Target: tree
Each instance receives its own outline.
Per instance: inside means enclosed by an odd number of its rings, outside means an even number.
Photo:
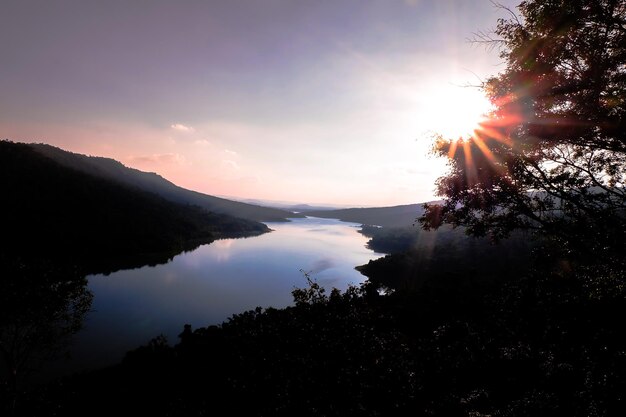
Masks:
[[[87,287],[87,279],[74,268],[58,265],[46,260],[28,259],[6,254],[0,252],[0,412],[15,413],[18,397],[28,376],[39,369],[45,361],[60,357],[67,353],[71,336],[81,328],[83,320],[90,309],[93,295]]]
[[[504,71],[486,81],[483,87],[494,108],[488,119],[471,137],[456,142],[439,137],[434,148],[435,153],[449,158],[449,172],[437,181],[437,193],[445,197],[444,204],[427,204],[420,221],[425,229],[436,228],[444,223],[467,227],[468,234],[504,237],[516,229],[529,229],[558,241],[561,247],[577,257],[591,254],[597,261],[623,264],[626,237],[626,2],[620,0],[528,0],[518,5],[519,15],[504,7],[510,14],[509,19],[500,19],[492,36],[479,33],[475,40],[497,48],[506,64]]]

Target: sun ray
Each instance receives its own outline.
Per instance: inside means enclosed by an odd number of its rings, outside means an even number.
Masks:
[[[466,168],[466,179],[469,185],[473,185],[477,183],[477,173],[476,168],[474,164],[473,159],[471,152],[471,144],[469,140],[463,140],[462,143],[464,154],[464,161]]]
[[[506,145],[511,146],[513,144],[511,139],[500,131],[500,130],[493,127],[483,126],[479,131],[481,135],[482,135],[490,139],[493,139]]]
[[[489,161],[493,163],[497,161],[495,156],[482,139],[481,140],[480,134],[476,134],[472,139],[473,141]]]
[[[448,151],[448,157],[451,159],[455,156],[457,149],[459,141],[457,140],[453,140],[455,141],[451,141],[449,150]]]

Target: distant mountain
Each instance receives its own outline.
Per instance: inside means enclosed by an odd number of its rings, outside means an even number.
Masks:
[[[402,205],[389,207],[367,208],[354,208],[334,210],[323,210],[325,211],[316,210],[304,211],[303,215],[326,218],[335,218],[343,221],[388,227],[399,227],[408,226],[414,223],[416,219],[423,214],[423,209],[422,204],[411,204],[409,205]]]
[[[285,207],[286,208],[292,211],[295,211],[300,213],[307,214],[304,212],[315,211],[328,211],[337,210],[337,208],[335,207],[323,206],[315,206],[307,204],[296,204],[298,205],[293,205]]]
[[[127,167],[114,159],[82,155],[70,152],[45,144],[28,144],[29,147],[63,165],[88,174],[120,182],[158,195],[170,201],[183,204],[196,205],[215,213],[221,213],[245,219],[257,221],[287,221],[287,218],[304,217],[289,211],[238,202],[193,191],[180,187],[167,180],[155,173],[150,173]]]
[[[235,200],[250,204],[259,205],[266,207],[271,207],[298,213],[308,211],[322,211],[350,208],[346,206],[336,205],[312,205],[304,203],[298,203],[281,201],[250,199],[235,199]]]
[[[174,203],[154,194],[111,179],[106,175],[92,175],[83,170],[73,169],[46,156],[31,145],[0,141],[0,189],[3,197],[0,206],[0,258],[43,259],[76,266],[91,271],[105,271],[149,263],[165,262],[169,256],[221,237],[237,237],[255,235],[270,231],[264,224],[223,214],[211,213],[201,207]],[[73,161],[84,161],[88,168],[90,159],[78,157],[60,150],[56,150],[58,158],[65,155]],[[114,163],[102,163],[102,169],[116,167]]]

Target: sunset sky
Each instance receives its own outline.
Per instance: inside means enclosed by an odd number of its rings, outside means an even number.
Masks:
[[[434,132],[457,136],[468,133],[487,105],[478,89],[463,86],[477,83],[502,69],[497,53],[467,42],[474,32],[494,29],[497,18],[505,15],[488,0],[278,0],[166,1],[109,0],[52,1],[0,0],[0,137],[21,142],[44,142],[75,152],[115,158],[128,166],[157,173],[182,186],[214,195],[299,202],[370,206],[413,203],[434,199],[434,180],[444,172],[444,162],[427,156]],[[518,1],[501,1],[511,7]]]

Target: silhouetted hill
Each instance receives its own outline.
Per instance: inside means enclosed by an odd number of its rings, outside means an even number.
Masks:
[[[447,226],[436,231],[424,231],[417,227],[411,228],[384,228],[369,241],[368,246],[379,252],[386,252],[391,254],[371,261],[356,268],[372,282],[390,289],[414,291],[436,287],[449,298],[460,297],[470,288],[502,282],[514,281],[527,274],[532,264],[533,250],[541,244],[526,233],[517,233],[495,244],[487,238],[476,238],[467,236],[461,228],[453,229]]]
[[[344,221],[388,227],[398,227],[407,226],[413,224],[418,217],[422,215],[423,211],[422,204],[412,204],[408,205],[403,205],[388,207],[366,208],[354,208],[334,210],[312,211],[305,211],[304,215],[326,218],[335,218]]]
[[[270,231],[264,224],[206,211],[201,207],[174,203],[151,193],[107,179],[105,175],[90,175],[83,170],[71,169],[38,152],[31,145],[0,141],[0,188],[3,194],[0,209],[0,253],[25,259],[51,259],[58,263],[70,263],[83,266],[89,265],[88,269],[95,270],[126,267],[155,261],[163,262],[171,255],[221,237],[233,237],[253,235]],[[102,164],[103,170],[114,164]],[[59,150],[58,155],[72,155]]]
[[[336,210],[351,207],[347,207],[339,205],[313,205],[305,203],[299,203],[280,201],[270,200],[248,199],[239,200],[235,199],[248,204],[259,205],[266,207],[270,207],[293,212],[325,211],[330,210]]]
[[[238,202],[217,197],[193,191],[180,187],[167,180],[155,173],[150,173],[127,167],[115,160],[108,158],[89,156],[73,153],[45,144],[28,144],[31,148],[63,165],[88,174],[127,184],[158,195],[170,201],[178,203],[196,205],[213,212],[227,214],[233,216],[256,221],[286,221],[287,218],[302,217],[289,211]]]

